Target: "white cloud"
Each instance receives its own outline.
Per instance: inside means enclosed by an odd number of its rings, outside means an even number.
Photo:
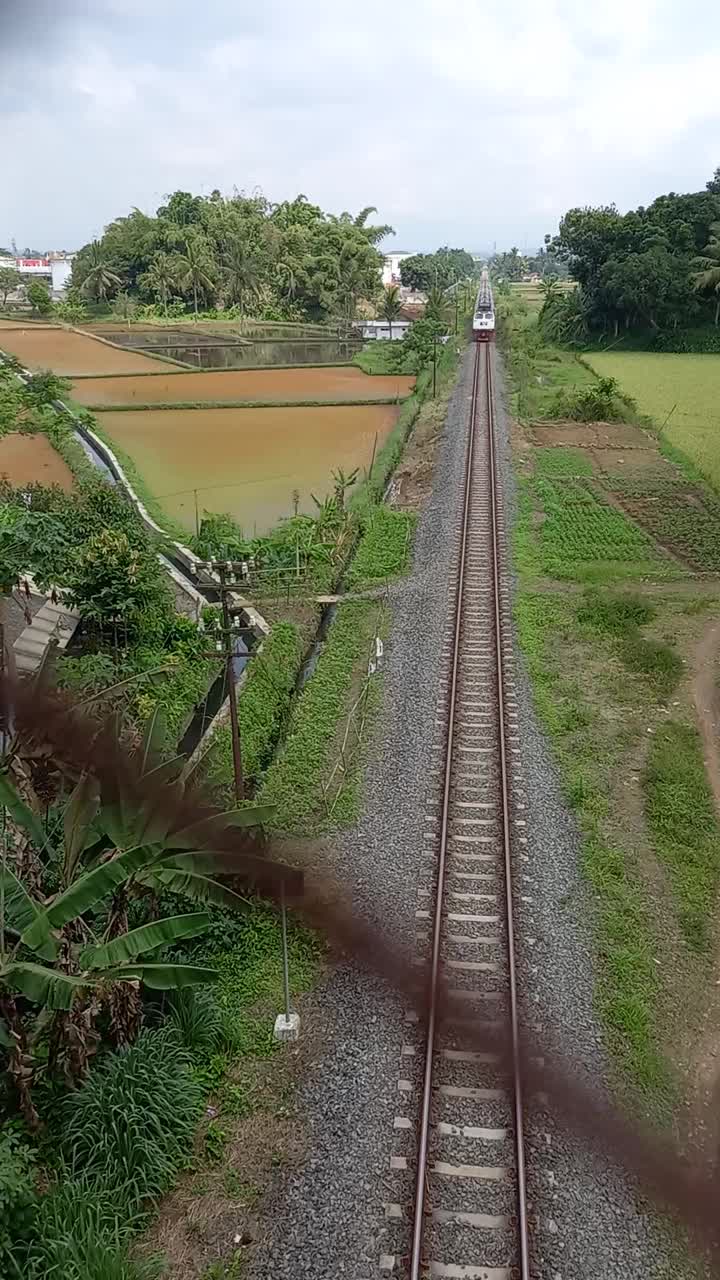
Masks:
[[[49,40],[23,43],[0,89],[4,179],[0,202],[0,240],[82,243],[105,222],[135,205],[152,210],[175,187],[198,190],[263,187],[273,199],[301,192],[334,210],[377,203],[382,218],[393,222],[404,244],[536,242],[570,204],[616,201],[621,208],[647,201],[662,190],[698,188],[719,161],[720,22],[709,0],[687,0],[681,13],[669,0],[608,0],[600,7],[567,0],[510,0],[491,9],[472,0],[399,0],[391,11],[382,0],[307,0],[303,6],[268,0],[263,9],[231,0],[206,0],[200,24],[195,0],[161,0],[149,7],[138,0],[97,0],[96,7],[75,4],[71,22],[51,30]]]

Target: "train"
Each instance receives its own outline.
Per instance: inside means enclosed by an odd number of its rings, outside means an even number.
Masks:
[[[475,305],[472,328],[473,340],[477,342],[489,342],[493,340],[495,335],[495,318],[493,296],[487,269],[483,269]]]

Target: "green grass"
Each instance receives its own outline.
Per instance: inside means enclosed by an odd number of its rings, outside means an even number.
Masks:
[[[657,852],[668,871],[676,904],[678,921],[687,945],[695,952],[709,952],[712,944],[718,887],[720,883],[720,830],[705,770],[700,739],[695,729],[683,724],[671,722],[659,728],[654,737],[643,778],[647,819]]]
[[[692,480],[676,467],[660,463],[656,466],[623,474],[613,474],[603,478],[603,484],[629,504],[657,540],[668,546],[694,569],[716,573],[720,571],[720,501],[700,476]]]
[[[354,355],[352,363],[361,368],[365,373],[373,375],[393,374],[398,372],[396,365],[398,351],[394,344],[387,340],[373,340]]]
[[[624,352],[594,353],[586,358],[600,375],[616,377],[625,392],[635,399],[641,411],[649,415],[668,441],[688,457],[716,489],[720,488],[720,358],[712,355],[691,355]]]
[[[676,651],[668,644],[642,635],[639,628],[654,620],[656,611],[652,606],[633,595],[615,596],[608,594],[588,593],[577,613],[577,622],[613,639],[615,652],[627,670],[645,677],[650,688],[658,699],[666,701],[675,690],[683,674],[683,663]]]
[[[581,686],[566,679],[559,662],[565,643],[573,637],[576,624],[571,605],[560,598],[521,591],[516,600],[516,625],[532,682],[536,709],[552,741],[563,779],[566,799],[576,815],[583,835],[582,866],[594,895],[594,922],[598,962],[597,1002],[622,1080],[641,1093],[647,1106],[657,1114],[666,1114],[672,1097],[671,1074],[658,1046],[657,1015],[659,980],[655,958],[661,951],[652,910],[645,898],[631,852],[607,834],[607,824],[612,815],[612,781],[615,768],[619,767],[621,744],[599,731],[593,707],[586,702]],[[624,624],[622,611],[610,611],[610,634]],[[604,650],[603,632],[597,633],[597,654]]]
[[[373,509],[366,523],[346,579],[349,589],[358,590],[376,585],[404,573],[408,563],[417,517],[415,513],[394,510],[382,504]]]
[[[282,621],[274,624],[262,647],[251,659],[237,699],[243,767],[246,780],[252,788],[257,785],[270,760],[291,704],[295,683],[302,662],[304,645],[299,628],[292,623]],[[231,729],[228,722],[216,730],[205,760],[204,772],[211,787],[231,796],[233,774]]]
[[[271,824],[275,829],[298,834],[310,834],[322,827],[324,816],[322,785],[334,762],[334,748],[339,751],[338,730],[344,715],[349,711],[356,678],[365,670],[378,617],[378,604],[372,601],[357,601],[339,605],[313,675],[304,688],[292,712],[284,747],[267,772],[257,797],[259,803],[276,805],[276,812]]]

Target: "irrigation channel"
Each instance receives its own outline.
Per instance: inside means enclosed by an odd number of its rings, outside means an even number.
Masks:
[[[413,1155],[400,1158],[396,1167],[411,1169],[414,1185],[408,1267],[386,1257],[385,1268],[404,1272],[413,1280],[425,1275],[472,1280],[527,1280],[530,1274],[523,1094],[519,1060],[519,1019],[513,907],[514,845],[525,839],[512,789],[519,776],[509,580],[506,568],[503,514],[496,461],[492,347],[476,348],[458,549],[456,594],[444,689],[438,811],[429,815],[435,836],[435,885],[417,911],[421,964],[429,964],[428,1013],[418,1045],[403,1048],[418,1068],[420,1109]],[[508,1050],[503,1056],[463,1048],[463,1026],[485,1030]]]

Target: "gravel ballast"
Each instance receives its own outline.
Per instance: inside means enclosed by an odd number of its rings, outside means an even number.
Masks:
[[[398,1228],[386,1216],[386,1205],[407,1199],[407,1177],[390,1169],[390,1157],[399,1150],[392,1120],[406,1110],[397,1083],[407,1073],[401,1055],[404,1027],[402,1002],[378,980],[350,967],[341,967],[310,997],[323,1048],[308,1072],[295,1104],[306,1124],[307,1150],[303,1165],[281,1178],[263,1223],[263,1235],[248,1273],[256,1278],[309,1276],[316,1280],[378,1278],[380,1256],[395,1249]],[[339,835],[329,850],[329,868],[363,915],[411,948],[418,888],[427,885],[427,843],[423,843],[435,731],[462,484],[473,353],[465,353],[437,456],[433,491],[419,521],[411,574],[391,588],[392,628],[384,659],[382,711],[374,736],[365,777],[363,815],[355,830]],[[519,930],[537,940],[521,962],[531,995],[532,1020],[570,1053],[588,1080],[603,1080],[607,1070],[593,1008],[592,943],[588,927],[589,905],[579,869],[580,849],[576,828],[564,805],[557,772],[535,717],[520,657],[517,677],[522,763],[525,778],[532,902],[520,913]],[[664,1273],[660,1246],[620,1172],[598,1163],[547,1119],[531,1132],[531,1209],[539,1275],[550,1280],[653,1276]],[[506,500],[512,500],[512,478],[500,369],[497,370],[497,421]]]

